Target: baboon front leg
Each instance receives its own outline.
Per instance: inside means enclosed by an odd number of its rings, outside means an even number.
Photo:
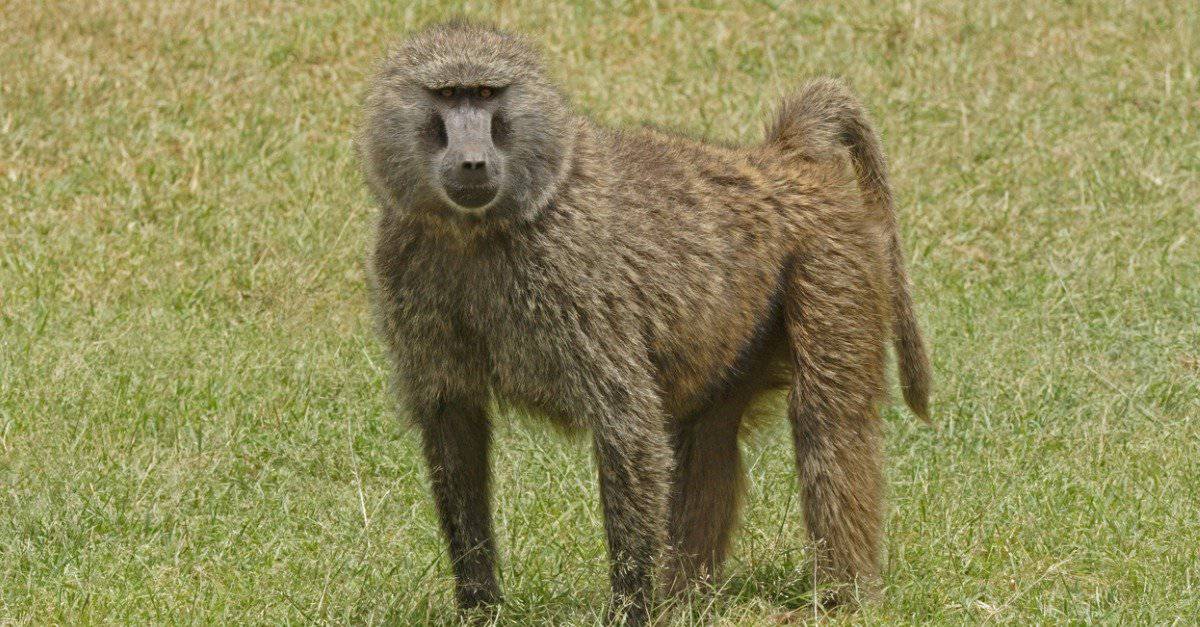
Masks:
[[[425,415],[419,417],[423,446],[441,528],[446,539],[456,581],[456,599],[461,611],[500,602],[500,590],[495,577],[495,545],[490,517],[489,466],[490,424],[485,411],[475,404],[440,402]]]
[[[654,592],[656,569],[665,547],[668,490],[671,461],[668,443],[660,420],[653,416],[627,415],[619,418],[622,423],[608,422],[594,427],[594,444],[599,470],[599,484],[610,563],[612,599],[608,620],[628,625],[641,625],[647,623]]]
[[[676,428],[673,439],[675,468],[670,510],[671,566],[666,578],[668,591],[674,594],[684,591],[691,583],[710,581],[715,576],[727,553],[732,529],[735,524],[744,486],[744,476],[738,444],[738,432],[747,399],[720,399],[691,421]]]
[[[885,310],[881,310],[875,286],[865,275],[846,275],[853,267],[812,268],[808,274],[798,273],[785,312],[795,366],[794,382],[789,399],[789,413],[804,504],[805,523],[813,545],[816,585],[830,588],[832,603],[852,602],[858,594],[873,595],[878,582],[881,537],[884,506],[880,421],[876,407],[883,394],[885,345],[887,334]],[[841,277],[841,281],[829,285],[830,277]]]

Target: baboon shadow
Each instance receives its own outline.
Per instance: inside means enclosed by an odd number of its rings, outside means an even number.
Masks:
[[[815,597],[813,583],[805,565],[785,563],[783,564],[755,564],[744,570],[731,574],[715,591],[722,605],[735,605],[758,601],[787,612],[812,609]]]

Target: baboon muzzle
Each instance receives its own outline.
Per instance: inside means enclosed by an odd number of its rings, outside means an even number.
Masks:
[[[446,149],[442,157],[441,170],[444,188],[450,199],[462,207],[475,208],[484,206],[495,197],[500,173],[500,159],[492,138],[492,116],[489,111],[464,104],[446,111],[443,118],[447,143]]]

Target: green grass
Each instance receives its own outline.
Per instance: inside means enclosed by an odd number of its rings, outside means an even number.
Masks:
[[[351,145],[366,75],[390,42],[421,23],[462,10],[532,34],[579,107],[612,124],[650,122],[721,140],[755,141],[767,111],[783,91],[816,74],[845,75],[872,109],[890,151],[916,296],[935,353],[936,429],[924,428],[898,408],[887,411],[890,492],[885,597],[849,620],[915,623],[1189,623],[1200,613],[1200,6],[1194,2],[732,2],[472,3],[456,8],[393,1],[319,2],[0,2],[0,623],[452,622],[451,583],[414,438],[392,414],[384,360],[369,319],[363,266],[374,212],[355,169]],[[595,623],[608,593],[594,474],[584,440],[563,440],[533,421],[513,421],[499,433],[497,505],[506,602],[501,623]],[[753,492],[722,593],[679,614],[677,621],[753,624],[807,616],[806,555],[787,438],[780,425],[749,442]]]

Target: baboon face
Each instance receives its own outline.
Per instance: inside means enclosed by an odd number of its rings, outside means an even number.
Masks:
[[[421,155],[433,186],[455,206],[469,211],[483,209],[496,197],[504,179],[506,153],[499,147],[505,144],[508,137],[501,101],[505,86],[447,84],[441,87],[427,87],[429,118],[421,132]]]
[[[529,215],[549,198],[563,170],[572,139],[567,111],[561,95],[545,81],[538,56],[518,38],[468,25],[447,25],[419,35],[389,58],[370,98],[367,128],[364,137],[373,189],[401,210],[478,217]]]

